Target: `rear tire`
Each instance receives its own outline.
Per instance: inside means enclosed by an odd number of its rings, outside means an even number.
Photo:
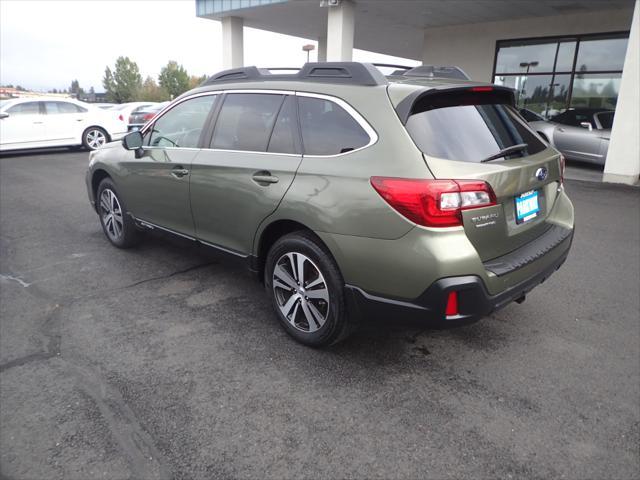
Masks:
[[[109,142],[109,137],[107,133],[103,128],[94,126],[88,128],[83,132],[82,139],[82,143],[85,148],[89,150],[95,150],[99,148],[105,144]]]
[[[322,347],[337,343],[348,336],[354,324],[349,320],[345,303],[344,281],[335,261],[326,248],[312,232],[300,231],[284,236],[275,242],[268,253],[265,266],[265,287],[271,299],[276,314],[286,332],[299,342],[312,347]]]
[[[127,209],[118,193],[112,180],[107,177],[102,180],[98,187],[96,197],[96,205],[102,227],[106,237],[114,246],[124,249],[129,248],[140,242],[140,232],[136,227],[135,223],[131,216],[127,213]]]

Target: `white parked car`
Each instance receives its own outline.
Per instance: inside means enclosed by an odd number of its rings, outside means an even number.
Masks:
[[[100,109],[89,104],[71,99],[37,97],[6,100],[0,101],[0,151],[61,146],[83,146],[88,149],[95,150],[110,141],[120,139],[127,132],[127,123],[119,120],[117,114],[113,111]]]

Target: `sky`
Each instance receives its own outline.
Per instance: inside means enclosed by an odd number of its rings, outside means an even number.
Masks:
[[[148,75],[157,78],[162,67],[171,59],[183,65],[190,75],[212,74],[222,69],[221,27],[219,22],[196,17],[194,0],[0,0],[0,85],[12,84],[39,91],[69,88],[72,80],[77,79],[81,87],[88,90],[92,85],[97,92],[103,91],[102,80],[106,65],[113,66],[118,56],[127,56],[137,63],[144,79]],[[306,62],[306,54],[301,49],[302,45],[313,41],[248,28],[244,28],[245,64],[265,67],[296,66]],[[354,60],[417,65],[419,62],[358,50],[354,50]],[[311,53],[311,62],[316,60],[316,50]]]

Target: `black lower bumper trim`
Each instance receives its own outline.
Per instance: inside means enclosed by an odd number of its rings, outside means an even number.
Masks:
[[[414,300],[410,301],[395,300],[370,294],[355,286],[346,285],[348,307],[350,311],[362,318],[374,317],[378,318],[396,316],[409,319],[438,320],[453,324],[462,324],[474,322],[504,307],[513,301],[520,300],[530,291],[538,285],[543,282],[563,264],[569,254],[571,238],[564,252],[550,265],[536,274],[496,295],[489,294],[484,283],[481,278],[475,275],[442,278],[433,283],[424,293]],[[446,304],[448,295],[452,291],[458,292],[459,315],[449,317],[445,315]]]

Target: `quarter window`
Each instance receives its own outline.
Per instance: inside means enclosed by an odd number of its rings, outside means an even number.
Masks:
[[[25,103],[21,103],[13,106],[7,109],[7,113],[14,115],[40,114],[39,107],[39,102],[27,102]]]
[[[152,147],[171,147],[194,148],[198,147],[199,139],[205,124],[208,115],[215,101],[215,95],[208,95],[190,99],[180,103],[156,120],[151,131],[151,136],[149,144]]]
[[[221,149],[263,152],[267,150],[267,145],[279,110],[283,102],[283,95],[267,94],[230,94],[226,96],[217,120],[211,147]]]
[[[299,111],[304,151],[305,155],[333,155],[348,152],[362,147],[368,144],[370,140],[369,136],[353,117],[340,106],[334,102],[324,99],[305,97],[299,97]]]

